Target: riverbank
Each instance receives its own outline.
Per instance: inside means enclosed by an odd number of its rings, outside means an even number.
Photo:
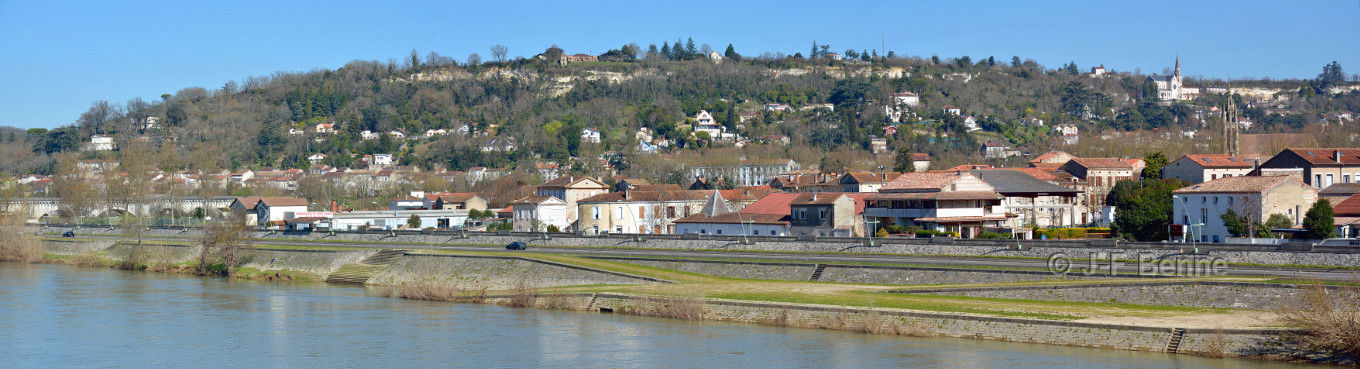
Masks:
[[[1130,279],[1062,278],[1030,271],[938,268],[884,265],[835,265],[738,261],[605,258],[523,252],[448,252],[433,250],[366,249],[261,245],[242,260],[240,278],[322,281],[341,275],[368,286],[386,286],[398,295],[406,288],[409,298],[486,303],[528,307],[622,313],[695,320],[713,320],[882,334],[956,337],[1144,351],[1165,351],[1217,357],[1228,356],[1283,359],[1289,351],[1268,311],[1205,306],[1180,306],[947,295],[939,292],[946,287],[1032,288],[1036,286],[1113,285]],[[99,259],[97,266],[146,265],[138,271],[185,271],[198,257],[197,245],[168,243],[133,246],[110,241],[48,238],[48,262]],[[1230,279],[1196,279],[1162,278],[1158,282],[1226,281]],[[409,296],[412,286],[437,286],[421,296]]]

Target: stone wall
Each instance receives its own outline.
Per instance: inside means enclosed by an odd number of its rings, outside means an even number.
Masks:
[[[552,264],[514,257],[433,255],[407,254],[377,273],[368,283],[379,285],[399,285],[412,282],[436,281],[451,284],[461,289],[510,290],[522,286],[534,288],[598,284],[629,284],[650,282],[646,280],[614,274]]]
[[[845,321],[854,322],[877,318],[881,324],[895,322],[909,334],[1009,341],[1146,351],[1163,351],[1172,335],[1172,328],[1147,327],[999,317],[986,317],[958,314],[921,312],[892,309],[875,309],[787,303],[774,303],[708,299],[704,304],[704,319],[782,325],[814,328],[838,325]],[[1184,336],[1180,352],[1204,352],[1209,341],[1219,338],[1224,344],[1222,353],[1233,356],[1253,356],[1262,352],[1282,331],[1266,329],[1234,329],[1212,330],[1189,329]],[[592,298],[591,310],[603,308],[618,312],[637,311],[644,305],[662,303],[662,299],[616,294],[598,294]]]
[[[954,288],[933,290],[911,290],[902,292],[997,298],[1008,298],[1038,300],[1134,304],[1249,309],[1272,309],[1282,301],[1289,301],[1304,291],[1302,286],[1287,284],[1205,281],[1201,282],[1138,282],[1092,285],[1068,285],[1046,286]]]
[[[1059,276],[1045,272],[924,267],[828,264],[824,264],[824,270],[816,281],[838,283],[909,285],[940,284],[996,283],[1030,281],[1054,281],[1110,277]],[[687,259],[670,259],[635,257],[591,257],[597,259],[602,259],[694,273],[732,278],[770,280],[808,281],[819,264]]]
[[[291,233],[260,231],[255,237],[271,240],[309,240],[358,243],[371,242],[376,247],[382,243],[401,244],[503,246],[516,240],[534,246],[588,247],[597,248],[648,248],[682,250],[722,250],[826,253],[830,252],[954,256],[1047,257],[1056,253],[1062,253],[1076,260],[1084,259],[1092,253],[1115,253],[1119,258],[1133,260],[1138,258],[1136,253],[1142,251],[1155,258],[1181,256],[1194,249],[1189,245],[1140,243],[1134,248],[1090,246],[1114,243],[1108,239],[1101,242],[1026,241],[1027,246],[1018,250],[1009,242],[966,240],[937,241],[925,239],[901,239],[877,242],[875,247],[866,247],[862,239],[851,240],[841,239],[810,241],[769,237],[753,238],[754,243],[742,243],[740,238],[726,239],[703,238],[693,239],[675,236],[603,237],[589,237],[570,235],[553,235],[544,240],[542,235],[528,234],[495,234],[480,232],[462,234],[448,233],[427,234],[413,233]],[[1219,257],[1230,263],[1333,266],[1353,267],[1360,266],[1360,253],[1292,251],[1281,251],[1268,247],[1224,246],[1220,247],[1202,246],[1200,256]],[[200,230],[151,229],[147,235],[200,238]],[[99,228],[78,228],[76,233],[118,235],[117,229]],[[72,228],[48,227],[43,232],[60,233]]]

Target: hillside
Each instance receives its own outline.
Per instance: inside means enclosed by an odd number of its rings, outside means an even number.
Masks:
[[[212,89],[193,87],[162,96],[161,101],[97,102],[71,125],[51,130],[0,131],[0,149],[14,159],[2,168],[6,173],[50,173],[61,156],[118,158],[120,151],[81,151],[92,135],[111,135],[117,147],[143,146],[153,153],[150,164],[166,169],[306,168],[311,154],[322,153],[331,166],[362,166],[356,159],[369,154],[394,153],[398,164],[459,170],[477,166],[532,168],[534,163],[550,161],[570,165],[576,172],[600,172],[602,160],[615,164],[626,174],[673,180],[687,166],[740,159],[794,158],[806,166],[838,171],[891,165],[891,152],[869,156],[874,137],[887,138],[887,148],[929,153],[943,163],[983,162],[981,143],[1001,143],[1027,154],[1058,148],[1082,155],[1139,156],[1145,151],[1164,150],[1171,154],[1218,151],[1215,135],[1223,123],[1210,108],[1224,105],[1225,95],[1215,88],[1234,86],[1247,93],[1234,96],[1243,116],[1253,122],[1249,133],[1310,133],[1317,145],[1357,146],[1355,135],[1326,134],[1340,113],[1360,111],[1360,92],[1346,80],[1250,81],[1187,80],[1185,85],[1205,88],[1206,94],[1187,101],[1159,101],[1148,77],[1120,71],[1092,77],[1074,64],[1056,70],[1023,60],[867,57],[838,60],[831,55],[814,58],[773,56],[715,61],[697,55],[645,54],[626,48],[603,55],[605,61],[560,62],[554,57],[520,59],[498,63],[461,64],[444,57],[410,58],[403,63],[354,61],[338,69],[253,77]],[[899,91],[919,94],[919,105],[902,108],[900,122],[891,121],[885,107]],[[708,111],[728,139],[692,132],[698,112]],[[1054,126],[1075,125],[1081,144],[1070,146]],[[599,131],[600,143],[582,137],[583,130]],[[770,111],[764,104],[786,104],[788,111]],[[959,114],[944,113],[944,106],[959,107]],[[645,134],[653,137],[645,146],[638,141]],[[562,55],[561,50],[550,49],[543,55]],[[653,156],[650,144],[661,146]]]

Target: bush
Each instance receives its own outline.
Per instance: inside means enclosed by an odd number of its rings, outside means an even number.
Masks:
[[[1290,301],[1281,301],[1275,310],[1285,324],[1299,330],[1285,333],[1283,337],[1286,342],[1298,345],[1300,349],[1308,352],[1323,353],[1343,357],[1360,358],[1360,296],[1353,289],[1337,289],[1331,290],[1321,285],[1314,284],[1304,287],[1302,292]]]
[[[991,240],[1000,239],[1008,239],[1013,238],[1011,234],[1000,233],[994,232],[982,232],[975,237],[981,239],[993,239]]]
[[[546,230],[548,232],[557,233],[562,231],[555,225],[549,225]]]
[[[918,230],[914,233],[919,237],[941,237],[954,236],[954,234],[949,232],[938,231],[930,230]]]
[[[884,228],[885,229],[890,233],[898,234],[902,233],[907,229],[901,225],[892,224]]]
[[[887,229],[885,228],[881,228],[876,232],[875,233],[875,237],[888,237],[889,233]]]

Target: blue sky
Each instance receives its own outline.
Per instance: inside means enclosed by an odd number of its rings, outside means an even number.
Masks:
[[[1160,72],[1179,54],[1185,74],[1225,78],[1313,78],[1329,61],[1338,60],[1349,74],[1360,73],[1360,0],[1276,1],[1157,1],[1097,2],[1066,0],[1040,1],[807,1],[743,2],[700,0],[680,2],[606,1],[579,4],[569,1],[484,1],[464,3],[345,1],[153,1],[0,1],[0,125],[49,128],[70,123],[96,99],[120,103],[135,97],[151,100],[189,86],[215,87],[253,75],[337,68],[352,60],[383,60],[432,51],[461,60],[474,51],[489,60],[489,45],[506,44],[512,56],[530,56],[555,43],[570,52],[600,53],[631,41],[643,46],[688,36],[719,49],[732,42],[744,55],[770,51],[806,53],[813,40],[832,45],[833,50],[878,48],[883,36],[888,49],[904,55],[1032,58],[1051,68],[1073,60],[1084,68],[1100,63],[1117,70]]]

